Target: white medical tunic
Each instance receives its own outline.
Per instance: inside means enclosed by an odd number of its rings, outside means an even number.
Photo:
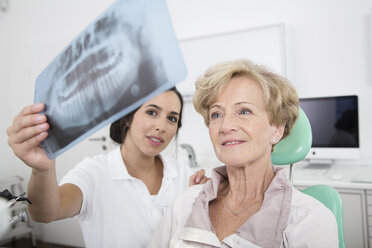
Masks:
[[[73,184],[81,189],[83,196],[83,200],[80,213],[75,217],[80,224],[86,247],[145,247],[151,236],[154,229],[167,209],[180,192],[184,190],[188,185],[189,179],[191,172],[188,166],[174,159],[161,157],[163,164],[163,177],[161,187],[156,196],[150,194],[145,184],[140,180],[129,175],[121,155],[119,147],[109,153],[87,158],[82,161],[63,178],[59,185],[69,183]]]

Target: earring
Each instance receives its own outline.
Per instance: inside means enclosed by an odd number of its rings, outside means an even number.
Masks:
[[[275,143],[277,142],[277,139],[275,138],[273,138],[272,142]]]

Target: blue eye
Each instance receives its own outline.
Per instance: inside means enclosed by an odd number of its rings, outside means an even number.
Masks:
[[[211,119],[216,119],[221,117],[221,115],[219,113],[215,112],[211,114]]]
[[[242,109],[239,114],[246,115],[250,114],[252,112],[248,109]]]

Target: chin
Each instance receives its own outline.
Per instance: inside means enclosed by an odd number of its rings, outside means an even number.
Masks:
[[[228,156],[217,156],[219,160],[220,161],[224,164],[228,166],[236,166],[238,167],[243,165],[244,163],[244,161],[240,158],[236,156],[231,156],[232,155]]]
[[[143,153],[150,157],[154,157],[159,155],[164,149],[165,148],[159,147],[157,148],[153,148],[146,151]]]

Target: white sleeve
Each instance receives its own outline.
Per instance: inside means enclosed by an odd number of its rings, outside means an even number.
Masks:
[[[296,202],[292,203],[292,207],[288,225],[284,232],[284,247],[289,247],[293,248],[300,247],[305,248],[309,247],[320,248],[322,247],[327,248],[339,248],[338,235],[338,228],[336,218],[330,210],[317,200],[298,191],[294,191],[295,196],[293,197],[296,199],[303,198]]]
[[[94,165],[95,161],[90,158],[86,158],[80,162],[63,177],[58,186],[65,184],[72,184],[76,186],[81,190],[83,197],[82,205],[79,214],[74,217],[78,218],[88,211],[88,207],[91,205],[90,203],[93,196],[92,192],[94,192],[96,174],[94,169]]]

